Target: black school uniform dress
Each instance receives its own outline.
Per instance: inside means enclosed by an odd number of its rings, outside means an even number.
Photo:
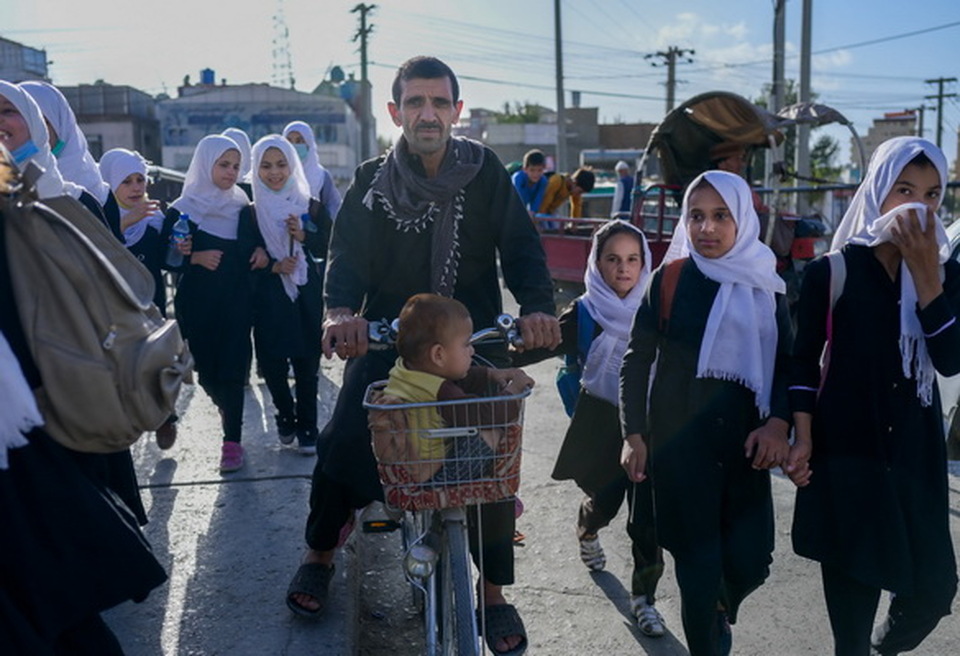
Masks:
[[[296,300],[291,300],[283,287],[281,276],[272,272],[273,260],[256,274],[254,301],[254,340],[258,361],[278,412],[285,419],[296,419],[297,430],[315,435],[317,431],[317,408],[316,404],[324,306],[322,297],[324,268],[331,227],[331,221],[328,212],[316,199],[311,199],[308,210],[311,220],[305,228],[306,239],[302,246],[308,259],[307,282],[299,288]],[[288,364],[294,365],[296,401],[291,394],[287,380]]]
[[[646,595],[648,603],[654,603],[656,587],[663,571],[662,553],[657,544],[651,482],[631,483],[620,463],[620,457],[623,446],[619,408],[581,388],[573,417],[564,438],[551,477],[556,480],[574,480],[587,496],[579,510],[578,537],[595,534],[615,518],[626,496],[629,510],[627,532],[631,539],[634,566],[631,579],[631,595]],[[578,301],[574,301],[559,317],[562,340],[554,354],[577,356],[578,352]],[[595,322],[594,339],[604,331],[599,323]]]
[[[189,344],[201,385],[224,414],[225,440],[239,442],[241,434],[244,389],[251,358],[250,333],[252,325],[252,298],[253,288],[250,259],[260,240],[259,232],[250,212],[246,208],[240,212],[236,239],[225,239],[206,232],[190,220],[193,253],[208,250],[221,250],[224,254],[215,272],[185,260],[175,299],[176,316],[182,331]],[[176,208],[169,208],[164,225],[172,225],[181,215]]]
[[[3,510],[0,544],[0,652],[7,654],[122,654],[115,638],[97,614],[126,600],[141,600],[167,577],[152,553],[129,509],[99,480],[91,479],[79,466],[72,453],[38,428],[27,435],[29,445],[9,450],[9,469],[0,470],[0,506]],[[6,255],[2,218],[0,214],[0,330],[9,343],[30,385],[41,385],[40,376],[30,354],[17,313]]]
[[[120,215],[118,206],[112,192],[110,192],[104,205],[101,205],[93,195],[86,191],[82,191],[77,200],[82,204],[95,216],[104,223],[109,230],[118,240],[123,241],[122,233],[120,229]]]
[[[824,258],[807,266],[799,307],[794,373],[791,383],[791,403],[796,411],[813,413],[810,485],[798,489],[792,534],[795,552],[839,570],[863,585],[894,592],[901,598],[923,598],[937,618],[948,613],[957,587],[956,563],[950,535],[945,443],[939,392],[935,385],[932,405],[921,406],[915,379],[904,378],[898,342],[900,334],[900,274],[892,281],[870,247],[847,245],[843,250],[847,273],[843,292],[834,306],[829,367],[821,391],[819,359],[826,337],[827,310],[830,303],[830,265]],[[955,319],[960,303],[960,265],[950,260],[945,265],[944,292],[918,313],[930,357],[936,369],[947,376],[960,370],[960,324]]]
[[[660,293],[663,268],[655,272],[648,294],[637,314],[621,373],[622,413],[625,434],[642,434],[649,444],[647,471],[653,482],[657,537],[660,544],[674,555],[679,583],[684,596],[684,627],[692,653],[712,653],[717,641],[709,632],[715,624],[718,600],[723,603],[732,624],[736,622],[739,604],[768,577],[774,543],[774,521],[769,471],[752,469],[752,459],[744,457],[744,444],[749,433],[761,425],[754,392],[733,381],[697,377],[697,364],[706,326],[720,284],[705,276],[692,258],[683,263],[665,333],[659,330]],[[789,318],[783,296],[777,295],[778,348],[771,400],[771,415],[789,421],[785,369],[791,345]],[[648,398],[648,379],[656,357],[656,374]]]

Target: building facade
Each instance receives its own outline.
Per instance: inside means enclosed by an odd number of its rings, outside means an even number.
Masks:
[[[155,99],[150,95],[132,87],[99,83],[59,87],[77,116],[78,123],[86,136],[91,154],[98,160],[108,150],[118,147],[135,150],[152,162],[159,164],[161,160],[161,135]]]
[[[49,81],[47,55],[45,50],[30,47],[11,40],[0,37],[0,79],[14,83],[32,80]]]
[[[345,100],[333,94],[308,93],[261,84],[228,85],[224,82],[212,84],[212,71],[203,71],[201,84],[180,86],[178,97],[159,100],[158,111],[162,134],[162,162],[165,167],[182,170],[187,168],[196,145],[204,136],[221,132],[230,126],[244,130],[254,142],[265,135],[282,132],[285,125],[295,120],[305,121],[314,130],[320,161],[338,181],[349,180],[358,162],[360,126],[355,112]]]
[[[877,147],[886,140],[901,136],[915,136],[917,132],[917,117],[914,111],[885,113],[882,118],[874,119],[873,123],[868,129],[867,133],[862,137],[865,153],[865,158],[868,163],[870,158]],[[851,156],[856,162],[857,145],[851,137]]]

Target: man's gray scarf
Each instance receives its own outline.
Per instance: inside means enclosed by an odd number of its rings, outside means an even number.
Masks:
[[[480,143],[464,138],[451,138],[436,177],[429,178],[413,170],[410,165],[411,157],[405,137],[401,136],[395,148],[390,151],[378,168],[362,203],[371,211],[376,197],[399,231],[420,233],[433,224],[431,251],[431,291],[442,296],[452,297],[455,287],[460,254],[459,225],[463,217],[464,187],[478,175],[484,160],[484,148]]]

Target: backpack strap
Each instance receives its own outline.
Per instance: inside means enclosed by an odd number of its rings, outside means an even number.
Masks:
[[[595,327],[595,320],[582,302],[578,299],[577,304],[577,352],[576,356],[565,356],[565,364],[569,367],[573,366],[582,367],[594,337]]]
[[[825,254],[829,267],[829,302],[826,319],[826,338],[821,358],[821,374],[820,389],[822,390],[829,366],[832,341],[833,319],[833,311],[843,291],[846,277],[846,266],[842,251],[831,251]]]
[[[671,262],[664,267],[660,287],[659,322],[659,328],[661,333],[665,333],[668,326],[675,294],[682,268],[688,258],[681,258]]]

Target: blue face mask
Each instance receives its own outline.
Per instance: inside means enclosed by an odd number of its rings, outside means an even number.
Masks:
[[[14,158],[16,164],[21,164],[40,151],[33,141],[29,140],[18,148],[12,151],[11,154]]]
[[[301,160],[305,159],[309,152],[309,148],[307,144],[301,144],[293,144],[296,151],[298,155]]]
[[[66,143],[62,140],[58,140],[52,149],[52,154],[57,157],[58,157],[65,147]]]

